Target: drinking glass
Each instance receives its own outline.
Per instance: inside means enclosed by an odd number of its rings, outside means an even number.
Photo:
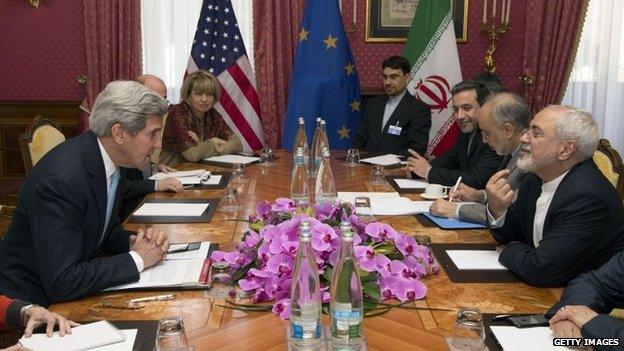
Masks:
[[[347,166],[352,167],[358,166],[360,158],[359,151],[358,149],[349,149],[347,152],[346,156],[346,160]]]
[[[275,164],[275,155],[272,149],[270,148],[263,148],[260,153],[260,165],[266,167],[271,166]]]
[[[451,350],[472,351],[482,351],[485,347],[485,332],[482,313],[477,308],[459,308],[455,328],[450,344]]]
[[[231,181],[243,181],[246,179],[245,174],[245,165],[241,163],[234,163],[232,167],[232,176]]]
[[[188,345],[186,337],[183,319],[179,317],[175,316],[174,317],[170,317],[159,320],[158,325],[156,339],[156,351],[173,351],[192,350]]]
[[[221,200],[220,207],[222,212],[236,212],[242,208],[238,199],[238,193],[237,189],[232,187],[227,187],[225,193],[225,194]]]
[[[372,165],[371,172],[371,183],[376,184],[383,184],[385,181],[385,167],[381,165]]]

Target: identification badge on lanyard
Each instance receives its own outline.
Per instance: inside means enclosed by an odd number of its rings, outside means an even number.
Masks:
[[[402,127],[399,127],[399,122],[397,121],[396,125],[390,125],[388,129],[388,133],[392,135],[400,136],[402,129]]]

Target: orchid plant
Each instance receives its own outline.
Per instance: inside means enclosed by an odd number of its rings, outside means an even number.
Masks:
[[[382,313],[393,307],[406,307],[406,303],[421,299],[425,296],[427,288],[421,279],[428,274],[435,273],[439,270],[428,247],[419,245],[413,237],[397,231],[389,225],[378,222],[366,223],[358,217],[354,207],[351,203],[318,204],[305,209],[297,208],[294,202],[287,198],[278,198],[273,204],[263,201],[256,205],[256,214],[249,217],[249,228],[233,252],[214,251],[211,258],[213,262],[228,262],[233,281],[252,298],[254,305],[227,302],[233,305],[224,307],[255,311],[270,310],[284,319],[290,318],[290,288],[298,245],[298,231],[300,222],[305,219],[310,220],[312,232],[312,245],[319,271],[322,290],[322,303],[329,303],[329,288],[332,268],[337,262],[341,241],[339,225],[342,220],[349,219],[354,230],[354,251],[360,272],[366,302],[364,307],[369,315]],[[397,298],[401,303],[385,303],[381,301]]]

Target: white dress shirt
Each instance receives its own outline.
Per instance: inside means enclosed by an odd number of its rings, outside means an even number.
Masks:
[[[104,163],[106,179],[107,183],[107,193],[111,183],[111,178],[114,172],[119,170],[106,151],[98,137],[98,144],[102,157]],[[144,262],[140,255],[134,251],[128,251],[134,261],[138,271],[141,272],[144,270]],[[111,215],[119,215],[114,213]]]
[[[540,196],[536,202],[536,207],[533,225],[533,236],[534,246],[538,247],[543,237],[543,231],[544,221],[555,192],[564,177],[569,172],[566,172],[549,182],[542,184],[542,191]]]

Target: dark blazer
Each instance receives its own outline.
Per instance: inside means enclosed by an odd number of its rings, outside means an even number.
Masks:
[[[470,152],[468,156],[467,150],[470,134],[465,134],[461,133],[453,147],[444,154],[432,160],[430,163],[432,167],[427,176],[429,183],[441,184],[448,186],[453,186],[456,182],[459,176],[462,176],[462,182],[471,187],[478,189],[484,189],[489,179],[499,168],[503,159],[502,157],[497,155],[483,140],[479,129],[477,129],[470,147]]]
[[[36,165],[22,186],[12,222],[0,246],[0,291],[5,295],[46,306],[52,303],[77,299],[115,285],[133,282],[139,280],[139,273],[129,253],[129,232],[122,229],[118,216],[123,180],[120,179],[113,211],[101,245],[98,246],[105,220],[107,189],[104,165],[95,134],[88,132],[64,142],[45,155]],[[115,255],[103,258],[95,258],[102,250]]]
[[[143,173],[141,170],[130,168],[120,167],[120,177],[124,179],[123,202],[119,214],[120,221],[123,222],[137,207],[146,195],[155,191],[155,180],[148,180],[143,178]]]
[[[563,292],[561,300],[550,309],[546,314],[549,319],[563,306],[572,305],[583,305],[600,314],[586,323],[581,329],[582,338],[620,338],[620,345],[624,345],[624,321],[619,318],[612,317],[608,315],[614,308],[624,308],[624,252],[620,252],[612,258],[604,265],[597,270],[584,274],[570,282]],[[621,347],[597,346],[596,350],[621,350]]]
[[[362,148],[372,152],[390,153],[400,155],[408,155],[407,149],[411,148],[422,155],[426,150],[428,144],[431,125],[431,112],[427,105],[419,101],[407,91],[382,130],[381,127],[386,103],[389,95],[384,95],[373,97],[368,101],[358,127],[358,132],[353,144],[353,148]],[[402,128],[401,135],[388,134],[389,125],[397,125]]]
[[[603,175],[591,158],[574,166],[562,180],[554,194],[544,221],[543,238],[538,247],[534,247],[533,238],[533,226],[536,202],[541,193],[542,181],[535,174],[527,173],[520,186],[517,200],[508,208],[503,227],[492,230],[494,238],[505,246],[499,257],[499,261],[517,275],[532,285],[549,287],[562,286],[580,274],[599,267],[624,248],[624,220],[622,203],[612,185]]]
[[[462,204],[459,210],[459,219],[465,221],[487,224],[487,212],[486,207],[487,203],[487,199],[482,203],[470,203]],[[517,153],[512,157],[510,158],[506,165],[502,163],[500,169],[506,169],[511,171],[507,178],[507,180],[514,191],[518,188],[525,172],[516,166],[519,153]],[[484,192],[486,190],[480,190]]]

